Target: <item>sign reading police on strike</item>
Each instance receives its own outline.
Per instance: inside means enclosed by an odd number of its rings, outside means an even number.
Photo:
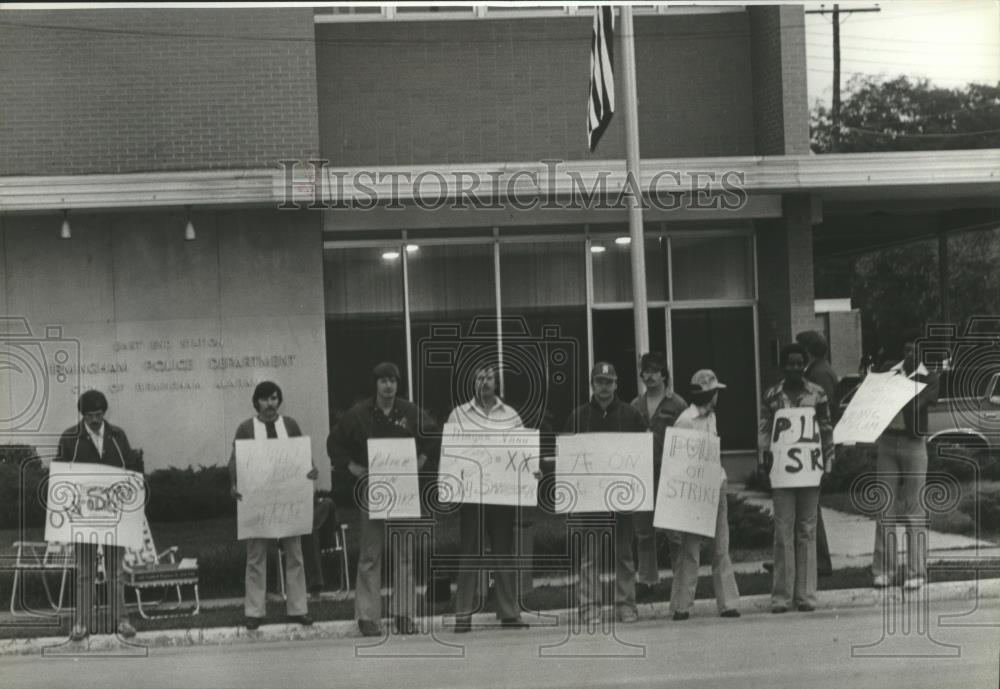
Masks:
[[[725,475],[721,465],[720,444],[718,436],[701,431],[687,429],[667,428],[665,433],[662,465],[653,523],[655,527],[714,537],[721,485]]]
[[[796,407],[776,410],[774,418],[771,434],[771,450],[773,454],[773,464],[770,474],[771,488],[785,488],[814,487],[819,485],[824,471],[824,461],[818,421],[815,416],[815,409],[811,407]]]

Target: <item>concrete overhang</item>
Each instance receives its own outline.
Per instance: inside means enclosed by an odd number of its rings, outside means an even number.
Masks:
[[[0,212],[31,212],[82,209],[116,209],[190,206],[199,208],[240,206],[307,207],[319,198],[321,204],[395,201],[403,204],[437,196],[455,199],[472,193],[484,201],[508,202],[512,198],[568,198],[598,189],[604,195],[617,196],[629,183],[623,160],[575,161],[558,161],[338,168],[300,163],[283,168],[186,172],[133,173],[100,175],[0,177]],[[638,185],[646,195],[726,195],[741,190],[749,196],[805,194],[820,198],[825,207],[874,202],[950,199],[990,205],[1000,199],[1000,149],[956,151],[658,159],[642,161]]]

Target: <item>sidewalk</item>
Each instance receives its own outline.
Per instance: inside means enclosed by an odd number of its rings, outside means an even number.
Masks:
[[[242,627],[139,631],[135,644],[153,647],[308,639],[359,637],[354,620],[316,622],[311,629],[282,623],[263,625],[259,631],[250,632]],[[834,569],[869,566],[871,562],[875,523],[873,519],[822,508]],[[963,536],[931,531],[928,564],[977,558],[1000,560],[1000,545]],[[939,582],[926,585],[920,594],[930,601],[953,600],[971,600],[1000,597],[1000,578],[978,581]],[[818,609],[836,609],[876,605],[887,599],[898,599],[904,594],[897,588],[882,590],[864,588],[822,591]],[[65,646],[65,637],[0,640],[0,655],[36,654],[46,647]],[[537,627],[553,627],[565,624],[574,611],[570,609],[525,615],[525,620]],[[769,612],[771,603],[769,594],[741,597],[740,608],[745,614]],[[450,634],[453,615],[419,619],[420,629],[425,632]],[[669,617],[668,602],[639,603],[639,614],[641,621]],[[122,646],[122,642],[111,636],[93,636],[87,641],[89,651],[114,649]],[[714,599],[696,600],[693,616],[715,617],[717,613]],[[771,501],[768,494],[740,491],[740,497],[771,512]],[[242,607],[243,598],[202,600],[202,608]],[[473,616],[473,628],[487,629],[496,625],[494,613],[481,613]],[[571,577],[535,577],[534,586],[560,586],[570,584]],[[762,561],[733,563],[736,572],[751,573],[764,571]],[[353,592],[324,592],[318,597],[323,600],[353,600]],[[9,624],[16,619],[8,613],[0,613],[0,622]],[[711,576],[710,565],[703,565],[699,575]],[[661,579],[671,576],[669,568],[660,571]]]

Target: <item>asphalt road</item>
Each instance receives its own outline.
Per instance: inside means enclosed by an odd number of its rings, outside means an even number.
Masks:
[[[654,620],[617,628],[617,635],[569,636],[566,627],[479,631],[459,637],[445,630],[435,636],[392,637],[387,645],[360,648],[361,638],[149,649],[147,657],[9,657],[0,659],[0,687],[102,689],[109,687],[149,688],[250,687],[481,688],[675,687],[802,688],[858,689],[865,687],[917,689],[951,687],[996,689],[1000,684],[1000,627],[939,627],[937,615],[966,612],[973,603],[956,601],[931,605],[929,633],[918,633],[918,625],[908,626],[902,615],[895,615],[895,632],[885,635],[882,608],[856,608],[840,612],[790,613],[779,616],[763,613],[728,621],[717,617],[694,617],[685,622]],[[1000,600],[985,601],[976,619],[1000,623]],[[867,652],[891,657],[856,657]]]

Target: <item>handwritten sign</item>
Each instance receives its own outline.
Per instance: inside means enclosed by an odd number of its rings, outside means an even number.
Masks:
[[[555,464],[554,506],[556,513],[589,512],[632,512],[653,510],[653,473],[652,452],[653,436],[649,433],[584,433],[571,436],[558,436]]]
[[[538,469],[539,455],[539,435],[537,430],[519,428],[506,431],[464,430],[457,424],[446,424],[442,440],[440,469],[441,501],[445,503],[462,503],[531,506],[537,505],[537,482],[534,474]]]
[[[310,438],[302,437],[271,439],[236,440],[237,489],[243,497],[237,504],[237,535],[240,540],[251,538],[278,538],[312,533],[313,483],[306,475],[312,470]]]
[[[925,383],[915,381],[895,373],[869,373],[855,393],[843,415],[834,430],[834,442],[839,444],[874,443],[905,404],[926,387]]]
[[[815,409],[811,407],[779,409],[775,413],[771,437],[771,450],[774,457],[770,477],[772,488],[785,488],[814,487],[819,485],[824,471],[824,460],[818,422],[815,417]]]
[[[369,465],[367,493],[369,518],[380,520],[398,518],[411,518],[420,517],[420,509],[417,456],[414,438],[383,438],[367,440]]]
[[[82,463],[52,462],[49,470],[45,540],[49,542],[71,543],[75,541],[94,542],[104,545],[115,545],[139,550],[143,544],[144,509],[146,498],[144,478],[141,474],[116,467]]]
[[[720,440],[716,435],[689,429],[667,428],[664,437],[663,459],[653,522],[655,527],[714,537],[721,487],[725,474],[721,464]]]

